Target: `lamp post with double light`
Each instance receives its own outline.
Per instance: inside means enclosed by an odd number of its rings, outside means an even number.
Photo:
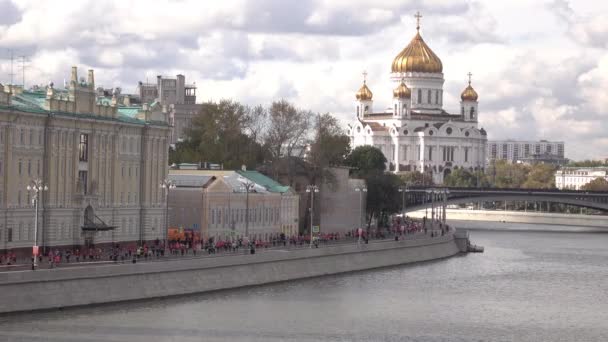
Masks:
[[[314,247],[313,246],[313,234],[314,204],[314,194],[319,192],[319,190],[318,186],[314,185],[308,185],[306,188],[306,192],[311,194],[310,218],[310,248]]]
[[[242,188],[246,193],[246,209],[245,230],[245,236],[249,241],[248,227],[249,229],[249,215],[250,217],[249,208],[249,193],[254,189],[255,185],[255,183],[248,181],[246,181],[242,183]]]
[[[170,190],[175,188],[176,186],[174,182],[168,179],[166,179],[162,181],[160,185],[161,189],[163,189],[165,197],[165,225],[163,238],[164,242],[164,249],[166,250],[168,247],[168,238],[169,222],[168,217],[169,207],[168,209],[169,194]]]
[[[366,186],[360,186],[355,188],[355,191],[359,193],[360,201],[360,228],[362,229],[364,224],[364,220],[362,219],[366,216],[365,215],[363,207],[363,194],[367,192],[367,190],[368,190]],[[361,237],[360,235],[362,234],[359,234],[359,241]]]
[[[32,271],[37,267],[37,261],[39,250],[37,243],[38,231],[38,211],[40,195],[41,191],[48,191],[48,187],[43,184],[42,180],[38,179],[33,180],[31,185],[28,185],[26,189],[30,192],[32,192],[32,201],[35,207],[35,214],[34,237],[33,254],[33,258]]]

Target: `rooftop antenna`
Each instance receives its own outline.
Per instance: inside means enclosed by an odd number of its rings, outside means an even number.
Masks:
[[[23,55],[18,57],[22,58],[21,59],[21,68],[20,66],[22,73],[22,86],[25,91],[25,71],[29,66],[25,64],[29,61],[25,55]]]
[[[10,79],[10,85],[13,85],[14,70],[14,52],[13,50],[9,50],[10,52],[10,71],[9,75]]]

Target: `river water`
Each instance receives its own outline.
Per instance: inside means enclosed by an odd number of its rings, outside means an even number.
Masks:
[[[567,227],[546,227],[535,225],[516,225],[510,230],[471,230],[473,243],[485,246],[485,253],[460,256],[433,262],[242,289],[177,298],[0,317],[0,341],[433,341],[608,341],[608,230]]]

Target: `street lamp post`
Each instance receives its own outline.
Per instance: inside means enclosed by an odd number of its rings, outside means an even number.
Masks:
[[[444,191],[444,210],[443,221],[444,225],[446,224],[447,216],[446,212],[447,206],[448,195],[450,194],[449,188],[448,190],[447,187]]]
[[[310,193],[311,195],[310,217],[311,222],[310,225],[310,248],[312,248],[313,244],[313,221],[314,215],[313,217],[314,203],[314,193],[318,193],[320,191],[319,190],[318,186],[314,185],[308,185],[306,188],[306,192]]]
[[[246,210],[245,231],[245,236],[248,240],[249,238],[248,230],[249,222],[249,194],[253,189],[255,187],[255,183],[247,181],[242,183],[242,187],[244,191],[245,189],[246,195]]]
[[[32,180],[32,184],[27,186],[27,190],[33,193],[33,198],[32,200],[35,207],[35,217],[34,236],[33,255],[33,259],[32,270],[34,270],[37,266],[38,244],[37,246],[38,228],[38,208],[39,198],[40,192],[44,191],[48,191],[48,187],[43,184],[42,180],[38,179]]]
[[[355,191],[359,193],[360,201],[360,227],[362,230],[364,223],[363,217],[364,218],[365,217],[363,211],[363,193],[368,191],[366,186],[355,187]],[[361,238],[359,233],[359,242]],[[357,232],[359,232],[358,229]]]
[[[401,185],[403,186],[399,186],[398,191],[402,193],[402,214],[404,218],[405,216],[405,211],[406,207],[405,202],[405,198],[406,192],[409,192],[409,189],[407,185]]]
[[[164,245],[164,249],[166,250],[168,246],[168,231],[169,227],[168,214],[168,206],[169,194],[170,190],[175,188],[176,186],[174,182],[168,179],[166,179],[161,182],[160,187],[164,190],[165,198],[165,226],[163,238]]]

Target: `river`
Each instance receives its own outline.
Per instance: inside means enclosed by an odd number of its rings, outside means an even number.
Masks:
[[[608,230],[574,227],[551,227],[517,224],[506,230],[473,229],[470,234],[474,243],[485,246],[485,253],[459,256],[448,259],[405,266],[185,297],[0,317],[0,341],[377,341],[608,341]]]

